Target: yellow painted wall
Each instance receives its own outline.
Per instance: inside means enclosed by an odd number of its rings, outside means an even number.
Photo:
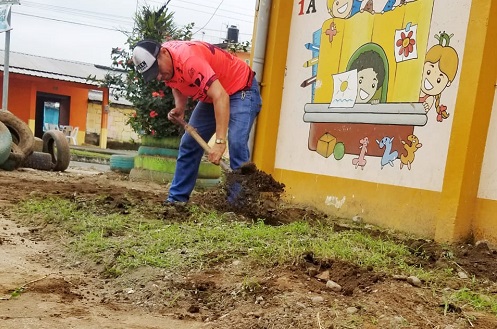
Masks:
[[[428,191],[419,191],[407,188],[400,188],[392,186],[319,175],[313,175],[276,169],[272,175],[277,181],[284,182],[287,200],[311,205],[337,218],[351,218],[355,216],[359,216],[369,223],[402,231],[406,231],[426,237],[434,236],[435,232],[436,215],[440,197],[439,193]],[[413,209],[416,209],[415,218],[413,218]],[[421,203],[426,206],[420,207]],[[426,203],[427,199],[431,202]]]
[[[494,148],[497,142],[497,82],[494,93],[494,99],[492,113],[490,120],[490,128],[487,137],[484,160],[482,168],[479,187],[478,198],[476,202],[475,220],[473,224],[474,235],[477,240],[484,240],[497,241],[497,222],[496,218],[497,208],[497,153]]]
[[[274,169],[275,156],[276,152],[276,144],[279,121],[279,110],[281,107],[286,57],[288,52],[288,42],[292,11],[292,6],[289,6],[287,2],[282,0],[274,0],[271,4],[271,17],[269,23],[269,29],[267,39],[266,60],[263,71],[263,75],[260,81],[261,89],[261,96],[263,100],[262,108],[257,121],[253,152],[253,160],[261,170],[271,173]]]
[[[450,145],[443,190],[438,216],[436,233],[435,238],[440,241],[462,240],[481,230],[482,218],[474,218],[479,212],[477,206],[477,196],[487,135],[492,107],[497,70],[497,63],[493,54],[497,51],[495,43],[497,36],[497,2],[490,1],[472,1],[468,29],[471,33],[466,42],[465,51],[470,56],[465,56],[461,69],[461,82],[458,93],[456,106],[457,116],[454,116],[454,125],[450,140]],[[493,238],[490,242],[497,244],[497,231],[489,232],[488,236]]]
[[[497,201],[478,198],[477,194],[490,114],[492,109],[493,91],[496,79],[497,65],[493,54],[497,53],[497,2],[489,0],[472,1],[470,6],[446,8],[446,16],[458,10],[465,11],[470,10],[466,37],[463,46],[465,55],[460,64],[458,73],[459,85],[457,90],[449,90],[457,95],[451,118],[452,122],[448,147],[448,153],[443,175],[443,183],[440,191],[371,182],[350,178],[345,178],[279,168],[275,164],[279,149],[278,132],[285,127],[280,127],[283,86],[288,90],[291,86],[284,86],[287,55],[297,50],[288,48],[293,14],[297,11],[297,1],[293,1],[293,7],[282,0],[272,1],[270,25],[262,84],[263,107],[258,119],[253,158],[259,168],[271,174],[286,186],[287,200],[313,205],[333,216],[348,218],[359,215],[367,222],[435,239],[442,242],[460,241],[474,236],[478,239],[484,238],[497,245],[497,222],[494,215],[497,211]],[[409,66],[404,66],[408,71],[398,73],[406,76],[411,74]],[[290,154],[287,158],[300,159],[301,154]],[[396,86],[392,84],[393,96],[398,95],[395,91]],[[430,46],[424,38],[422,47]],[[343,66],[338,56],[335,63]],[[406,92],[417,91],[414,87]]]
[[[474,220],[473,225],[473,233],[475,240],[486,240],[490,242],[494,245],[497,245],[497,222],[496,218],[497,210],[497,200],[477,199],[475,206]]]
[[[110,110],[108,116],[108,123],[107,138],[115,141],[124,142],[139,142],[139,137],[137,133],[132,130],[131,126],[127,125],[127,119],[134,111],[133,109],[110,105]],[[86,133],[95,133],[100,134],[101,128],[101,118],[102,108],[100,103],[88,103],[87,123],[86,121],[87,128]]]

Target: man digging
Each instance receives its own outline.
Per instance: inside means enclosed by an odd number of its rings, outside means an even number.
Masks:
[[[151,40],[143,40],[137,43],[133,51],[133,61],[137,71],[141,74],[147,83],[155,79],[163,82],[172,89],[176,107],[168,113],[168,119],[174,122],[183,121],[188,96],[199,101],[192,113],[188,124],[193,127],[204,140],[208,141],[215,134],[215,143],[207,155],[210,162],[218,165],[226,149],[226,142],[229,141],[230,167],[234,171],[250,160],[248,141],[252,125],[261,108],[261,96],[255,74],[246,63],[227,52],[209,43],[198,41],[169,41],[162,44]],[[165,203],[187,202],[194,188],[204,150],[191,135],[185,133],[181,139],[175,173]]]

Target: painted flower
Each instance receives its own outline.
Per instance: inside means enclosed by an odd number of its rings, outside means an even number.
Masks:
[[[158,116],[158,113],[155,111],[151,111],[150,113],[150,117],[152,118],[156,118],[154,117]]]
[[[152,97],[159,97],[160,96],[159,92],[154,92],[156,91],[152,92]]]
[[[413,52],[416,41],[412,38],[413,32],[414,31],[410,31],[407,35],[403,32],[401,32],[401,38],[397,40],[396,45],[396,46],[400,47],[399,51],[399,55],[403,55],[402,54],[406,57],[411,53]]]

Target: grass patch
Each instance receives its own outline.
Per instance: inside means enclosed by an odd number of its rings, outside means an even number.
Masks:
[[[100,159],[109,160],[110,162],[111,155],[109,154],[104,153],[87,151],[83,150],[74,149],[70,149],[70,153],[72,157],[73,156],[83,158],[89,158]]]
[[[61,236],[68,238],[70,251],[105,266],[104,274],[113,278],[137,267],[148,266],[176,271],[205,268],[220,263],[227,263],[240,259],[257,266],[270,266],[302,263],[304,255],[312,253],[315,259],[338,259],[389,274],[414,275],[424,281],[444,286],[444,279],[453,278],[453,272],[446,269],[427,271],[420,267],[412,264],[412,255],[405,245],[383,238],[375,237],[362,230],[334,231],[332,225],[322,224],[312,225],[304,221],[278,226],[267,226],[262,221],[251,223],[224,220],[215,212],[206,213],[193,206],[188,207],[188,218],[181,222],[170,222],[163,220],[161,208],[153,209],[148,206],[146,212],[139,208],[147,205],[129,205],[125,215],[122,210],[102,206],[105,197],[88,201],[69,200],[56,198],[39,200],[33,199],[20,203],[14,213],[20,220],[27,218],[35,225],[49,224]],[[492,297],[477,293],[468,288],[458,291],[447,297],[447,303],[469,304],[475,308],[489,310],[497,315],[497,301]],[[249,277],[242,286],[246,290],[257,289],[257,280]]]
[[[364,232],[355,230],[335,232],[330,224],[312,225],[307,222],[296,222],[281,226],[269,226],[260,221],[256,223],[229,222],[222,219],[215,213],[204,213],[191,206],[189,218],[182,223],[164,221],[160,217],[160,211],[149,213],[157,218],[145,218],[138,209],[130,207],[129,214],[125,215],[115,212],[104,212],[97,203],[71,201],[63,199],[46,199],[42,200],[29,200],[20,204],[17,212],[20,218],[30,218],[38,222],[52,224],[71,238],[71,245],[73,250],[92,259],[102,261],[106,253],[117,254],[114,264],[122,271],[145,265],[169,269],[198,268],[209,264],[232,261],[243,257],[258,265],[289,264],[299,263],[305,254],[312,253],[316,259],[340,259],[365,267],[369,266],[378,271],[396,273],[401,272],[411,275],[428,276],[421,269],[408,265],[410,254],[406,247],[393,241],[375,238]]]
[[[464,288],[451,293],[445,299],[445,311],[447,311],[449,305],[453,304],[462,305],[470,305],[474,310],[479,311],[491,311],[495,315],[497,315],[497,299],[493,296],[488,295],[473,291],[469,288]]]

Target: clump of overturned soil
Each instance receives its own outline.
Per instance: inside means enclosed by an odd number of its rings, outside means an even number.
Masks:
[[[225,179],[220,188],[203,193],[198,199],[201,199],[204,205],[208,204],[218,211],[223,212],[232,212],[249,220],[263,220],[266,224],[273,225],[279,225],[298,220],[308,219],[323,218],[324,214],[315,212],[314,210],[287,204],[281,202],[281,198],[285,190],[285,185],[275,180],[272,176],[258,169],[254,163],[247,163],[238,170],[226,174]]]

